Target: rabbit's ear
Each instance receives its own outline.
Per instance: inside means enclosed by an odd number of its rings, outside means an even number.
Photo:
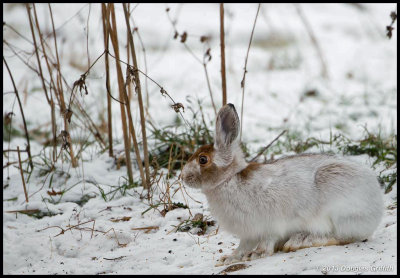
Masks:
[[[218,149],[224,149],[231,146],[234,141],[238,137],[240,124],[239,118],[234,105],[229,103],[229,104],[223,106],[218,113],[216,123],[215,140],[215,144]]]

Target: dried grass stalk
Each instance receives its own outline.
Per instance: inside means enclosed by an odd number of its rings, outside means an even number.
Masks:
[[[134,71],[135,79],[135,83],[136,89],[138,96],[139,107],[141,123],[142,138],[143,142],[144,158],[145,169],[146,179],[146,184],[145,188],[149,188],[150,186],[149,160],[146,131],[144,111],[143,104],[142,96],[141,87],[139,76],[139,74],[137,70]],[[125,3],[123,3],[124,13],[128,32],[129,44],[128,44],[130,48],[133,64],[135,68],[138,68],[137,63],[135,48],[132,34],[130,26],[128,9]]]

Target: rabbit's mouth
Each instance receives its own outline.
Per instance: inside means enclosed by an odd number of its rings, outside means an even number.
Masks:
[[[182,173],[181,175],[182,181],[183,181],[185,185],[190,186],[188,187],[199,188],[200,186],[200,182],[199,182],[194,174],[189,174],[191,173],[186,174]]]

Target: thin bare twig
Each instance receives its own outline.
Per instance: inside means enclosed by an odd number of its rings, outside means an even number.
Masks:
[[[44,43],[43,38],[39,24],[37,15],[36,10],[35,4],[33,2],[33,8],[35,21],[42,48],[43,55],[45,59],[51,82],[50,91],[50,97],[51,117],[52,126],[53,140],[53,160],[55,163],[57,151],[56,127],[55,111],[55,108],[53,99],[52,88],[57,98],[57,90],[56,92],[57,87],[55,85],[52,74],[52,69],[50,66]]]
[[[89,3],[89,8],[87,20],[86,27],[86,47],[88,63],[88,67],[90,67],[90,63],[89,46],[89,21],[91,10],[91,3]]]
[[[193,58],[203,66],[205,73],[207,83],[209,91],[210,97],[215,114],[216,116],[217,112],[216,107],[213,98],[213,96],[211,88],[207,69],[207,65],[206,58],[208,58],[208,61],[212,59],[210,53],[209,55],[210,49],[209,47],[206,52],[203,56],[203,61],[200,60],[189,47],[186,42],[187,34],[185,31],[181,36],[181,43],[183,43],[187,51],[191,54]],[[176,21],[172,20],[169,13],[169,8],[166,9],[167,16],[170,22],[171,23],[175,33],[175,37],[173,38],[178,37],[179,33],[176,27]]]
[[[24,191],[25,197],[27,204],[29,201],[28,196],[25,183],[25,179],[24,179],[22,166],[21,159],[20,155],[19,146],[17,146],[18,156],[19,165],[21,177]]]
[[[143,75],[151,81],[160,88],[160,91],[163,96],[167,96],[173,103],[175,105],[179,104],[175,102],[175,101],[159,83],[153,79],[148,75],[141,70],[121,60],[109,52],[108,55],[109,55],[117,61],[118,61],[130,67],[135,71],[137,71]],[[184,117],[181,111],[179,109],[179,112],[186,125],[190,126]]]
[[[142,39],[140,35],[139,29],[136,26],[134,29],[134,33],[135,31],[137,35],[142,48],[144,60],[145,73],[147,74],[148,71],[146,50]],[[149,104],[149,95],[148,84],[148,80],[149,79],[145,78],[146,97],[146,113],[149,114],[148,112]],[[132,19],[133,24],[136,25],[134,20],[133,18],[129,18]],[[131,14],[132,12],[135,8],[134,7],[130,13]],[[137,7],[138,3],[136,6]]]
[[[283,130],[274,140],[270,142],[267,146],[260,150],[256,156],[249,161],[252,162],[254,161],[266,151],[272,144],[276,141],[286,132],[287,132],[287,130]]]
[[[32,18],[30,10],[31,9],[28,3],[26,3],[26,8],[28,15],[30,27],[34,44],[35,52],[38,64],[40,76],[41,77],[42,85],[48,103],[50,103],[50,99],[48,95],[46,85],[45,87],[44,79],[41,66],[40,60],[38,52],[38,47],[37,45],[34,31],[33,26]]]
[[[323,78],[328,78],[328,71],[327,69],[326,60],[324,56],[320,46],[317,40],[312,28],[303,12],[301,7],[300,4],[296,3],[295,5],[294,3],[297,12],[306,29],[309,36],[317,52],[321,65],[321,74]]]
[[[227,102],[226,81],[225,60],[225,41],[224,22],[224,4],[220,2],[220,32],[221,52],[221,66],[222,86],[222,105],[225,105]]]
[[[29,164],[31,168],[31,170],[33,169],[33,165],[32,158],[30,150],[30,145],[29,134],[28,132],[26,123],[23,109],[19,95],[18,91],[16,87],[14,79],[7,63],[3,55],[3,60],[11,79],[16,97],[17,98],[21,113],[24,126],[24,129],[27,142],[27,146],[26,150],[28,153],[29,160]]]
[[[394,29],[393,25],[397,19],[397,3],[396,5],[396,10],[391,12],[390,15],[390,16],[392,20],[391,24],[387,26],[386,25],[387,36],[390,40],[392,37],[392,32],[395,28]]]
[[[261,4],[259,2],[258,6],[257,11],[253,25],[249,43],[245,60],[245,63],[243,77],[241,82],[242,92],[242,96],[241,115],[240,136],[240,141],[242,137],[243,118],[244,102],[245,82],[245,78],[247,71],[247,63],[250,49],[255,28]]]

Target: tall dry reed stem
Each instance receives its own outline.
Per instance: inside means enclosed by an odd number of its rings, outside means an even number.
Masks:
[[[50,96],[51,118],[52,127],[53,139],[53,162],[56,162],[57,158],[57,133],[56,135],[57,128],[56,124],[55,111],[54,112],[55,107],[53,98],[52,89],[52,87],[55,95],[56,96],[57,96],[56,87],[54,83],[53,77],[52,74],[52,70],[49,63],[46,50],[44,45],[43,38],[42,33],[41,35],[40,27],[38,22],[35,4],[33,4],[34,15],[36,27],[38,31],[38,34],[40,39],[43,55],[45,59],[51,82],[50,91]]]
[[[108,127],[108,132],[109,152],[109,156],[112,157],[113,155],[113,146],[112,125],[112,106],[111,97],[110,80],[109,59],[108,55],[105,55],[106,80],[107,100],[107,105]],[[106,9],[105,4],[102,4],[102,16],[103,30],[104,42],[105,50],[108,54],[109,48],[109,35],[108,30],[106,24]]]
[[[115,62],[118,80],[119,94],[120,101],[125,101],[127,111],[129,116],[129,103],[127,95],[125,88],[121,67],[119,60],[119,51],[117,29],[115,15],[114,4],[110,3],[107,7],[107,24],[113,47],[116,58]],[[120,103],[121,115],[122,124],[123,128],[123,132],[125,151],[126,162],[129,182],[133,184],[132,166],[130,156],[130,142],[129,140],[127,122],[125,108],[124,104]],[[134,137],[134,132],[132,128],[130,129]],[[110,22],[110,13],[111,15],[111,22]],[[140,168],[140,164],[138,161],[139,166]]]
[[[50,103],[50,99],[48,95],[47,89],[45,83],[42,70],[41,64],[38,52],[38,48],[34,31],[31,13],[30,14],[30,9],[31,9],[28,3],[26,3],[26,8],[28,15],[30,27],[34,45],[34,48],[37,60],[39,71],[40,76],[42,83],[42,87],[46,97],[48,103]]]
[[[61,104],[61,99],[63,94],[58,93],[57,95],[56,90],[57,87],[59,87],[55,85],[54,80],[52,74],[52,69],[50,65],[44,42],[43,36],[41,32],[37,16],[35,4],[33,4],[33,8],[35,19],[35,21],[39,36],[41,44],[43,55],[45,59],[49,74],[51,83],[52,86],[50,87],[50,93],[51,95],[51,87],[55,91],[55,95],[57,96],[58,94],[58,98],[57,98],[60,102],[59,104]],[[66,138],[68,143],[71,162],[72,167],[74,168],[78,166],[78,163],[74,155],[73,146],[72,147],[72,142],[69,131],[69,127],[68,118],[67,120],[68,113],[66,113],[65,107],[60,106],[64,121],[64,129],[66,132]],[[55,107],[51,105],[52,109],[53,108]],[[50,104],[52,100],[52,96],[50,102]],[[55,119],[51,120],[55,122]],[[56,113],[52,113],[52,115],[54,114]]]
[[[144,111],[143,104],[142,96],[141,87],[138,71],[134,71],[135,79],[135,86],[137,91],[138,97],[139,107],[141,123],[142,137],[143,142],[144,158],[145,167],[146,181],[146,189],[150,188],[149,160],[146,131]],[[125,3],[123,4],[125,19],[127,27],[129,42],[129,47],[130,47],[133,64],[135,68],[138,68],[137,63],[135,48],[130,26],[128,9]]]

